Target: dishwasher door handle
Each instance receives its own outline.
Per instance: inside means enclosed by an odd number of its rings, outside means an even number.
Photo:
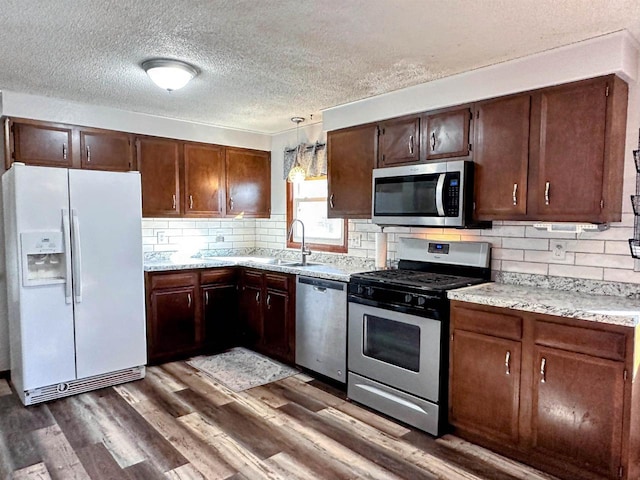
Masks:
[[[322,287],[314,286],[313,289],[319,292],[324,293],[325,293],[327,289],[324,287]]]

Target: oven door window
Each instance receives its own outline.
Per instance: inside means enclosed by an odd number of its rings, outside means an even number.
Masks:
[[[399,367],[415,372],[419,372],[420,354],[420,327],[371,315],[364,315],[363,352],[365,356]]]
[[[436,195],[438,180],[441,174],[422,175],[382,178],[375,180],[374,209],[374,215],[389,216],[438,216]]]

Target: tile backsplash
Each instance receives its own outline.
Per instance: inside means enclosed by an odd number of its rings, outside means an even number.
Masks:
[[[624,213],[622,222],[612,224],[609,230],[600,232],[570,233],[541,231],[533,226],[534,222],[494,222],[492,229],[464,230],[429,228],[387,227],[388,239],[388,260],[395,261],[399,237],[412,237],[439,240],[485,241],[492,244],[492,270],[496,273],[514,273],[640,284],[640,272],[634,270],[634,261],[629,254],[628,239],[633,235],[632,214]],[[269,219],[143,219],[143,243],[145,252],[181,251],[186,254],[194,254],[200,250],[252,248],[284,250],[287,227],[285,214],[275,214]],[[349,256],[370,259],[375,259],[375,234],[381,228],[367,220],[349,220]]]

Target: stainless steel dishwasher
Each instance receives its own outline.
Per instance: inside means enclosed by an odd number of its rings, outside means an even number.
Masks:
[[[301,366],[343,383],[346,383],[347,290],[347,284],[343,282],[302,276],[298,276],[296,292],[296,348],[295,363]]]

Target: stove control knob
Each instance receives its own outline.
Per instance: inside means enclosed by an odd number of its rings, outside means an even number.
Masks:
[[[425,297],[419,296],[417,302],[418,306],[422,306],[425,305],[426,301]]]
[[[368,296],[372,296],[374,292],[374,288],[372,287],[367,287],[366,289],[366,293]]]
[[[364,292],[364,287],[360,285],[358,285],[357,288],[357,294],[362,295]]]
[[[405,303],[411,303],[413,299],[413,296],[410,294],[406,294],[404,299]]]

